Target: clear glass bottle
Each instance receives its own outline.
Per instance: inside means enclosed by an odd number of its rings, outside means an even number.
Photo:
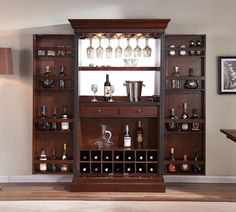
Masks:
[[[68,160],[68,156],[66,146],[66,144],[64,144],[63,147],[63,151],[62,160]],[[61,172],[68,172],[69,170],[68,164],[61,164]]]
[[[189,172],[190,170],[190,165],[188,164],[187,155],[184,155],[183,164],[181,166],[182,172]]]
[[[200,130],[200,126],[199,122],[196,121],[196,122],[191,123],[191,128],[190,128],[192,132],[199,132]],[[192,111],[192,115],[191,119],[197,119],[195,120],[199,119],[197,111],[197,108],[193,108]]]
[[[179,124],[175,122],[171,122],[167,123],[167,129],[170,131],[178,131],[179,127]],[[173,108],[171,108],[169,117],[168,118],[172,120],[177,120],[178,118],[175,114],[175,109]]]
[[[142,148],[143,146],[143,131],[141,121],[138,121],[137,137],[137,144],[138,148]]]
[[[187,104],[185,101],[183,104],[183,112],[181,118],[184,120],[189,119],[189,117],[187,111]],[[181,131],[189,131],[189,123],[182,123],[181,126]]]
[[[44,149],[42,149],[41,152],[39,159],[41,162],[42,160],[42,164],[40,161],[39,167],[39,171],[43,173],[45,173],[47,170],[47,163],[44,162],[47,160],[47,157],[45,153]]]
[[[177,89],[175,88],[180,88],[180,80],[176,78],[178,78],[180,75],[179,68],[180,67],[176,66],[175,65],[174,70],[171,75],[173,77],[177,79],[173,79],[171,81],[171,88]]]
[[[198,84],[197,80],[189,79],[190,80],[186,80],[184,84],[184,88],[189,89],[197,89],[198,88]],[[189,72],[188,76],[190,77],[194,77],[194,75],[195,77],[194,72],[192,68],[189,68]]]
[[[54,86],[54,75],[51,71],[50,67],[48,66],[46,66],[42,75],[41,74],[42,81],[41,79],[42,85],[42,87],[45,88],[53,88]]]
[[[129,132],[129,126],[127,125],[125,125],[124,141],[124,147],[126,148],[130,148],[131,146],[131,136]]]
[[[68,118],[68,111],[67,106],[66,104],[63,108],[63,112],[62,117],[63,120],[61,124],[61,130],[64,131],[69,131],[70,129],[70,128],[68,120],[69,116]]]
[[[175,164],[176,163],[171,163],[174,162],[175,162],[174,149],[175,148],[171,148],[170,151],[170,157],[169,161],[170,159],[170,164],[168,166],[168,172],[171,173],[176,173],[177,172],[177,168]]]
[[[65,74],[65,69],[63,65],[62,65],[60,69],[59,76],[60,78],[59,83],[59,87],[60,89],[64,89],[65,87],[65,78],[64,80]]]

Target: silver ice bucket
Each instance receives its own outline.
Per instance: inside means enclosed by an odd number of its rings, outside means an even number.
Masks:
[[[146,85],[143,84],[143,81],[124,81],[126,82],[122,85],[126,86],[127,94],[128,97],[130,102],[136,102],[140,101],[141,97],[142,87]]]

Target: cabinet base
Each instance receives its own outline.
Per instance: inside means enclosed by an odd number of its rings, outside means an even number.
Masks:
[[[76,192],[165,192],[165,184],[163,178],[164,177],[108,177],[77,177],[75,176],[70,186],[68,187],[69,191]]]

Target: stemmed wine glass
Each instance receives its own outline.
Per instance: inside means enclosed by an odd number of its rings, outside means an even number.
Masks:
[[[146,57],[150,57],[152,52],[152,49],[149,47],[148,42],[148,38],[146,38],[146,45],[144,49],[143,50],[143,56]]]
[[[95,52],[93,47],[92,46],[92,37],[90,37],[89,40],[90,40],[90,44],[88,48],[87,49],[87,58],[92,59],[94,58],[94,52]]]
[[[118,37],[118,45],[115,50],[115,57],[117,58],[121,58],[122,56],[122,51],[123,51],[120,45],[120,37]]]
[[[94,96],[94,98],[90,101],[94,102],[97,102],[98,100],[96,98],[96,93],[98,89],[98,88],[97,84],[92,84],[91,87],[92,92],[93,90]]]
[[[108,38],[108,45],[106,49],[106,58],[108,59],[112,58],[112,52],[113,50],[111,46],[110,45],[110,35]]]
[[[103,55],[103,52],[104,50],[101,45],[101,37],[99,37],[99,45],[96,49],[96,52],[97,58],[102,59]]]
[[[112,98],[112,94],[114,93],[115,87],[116,86],[112,85],[110,87],[110,98],[109,102],[113,102],[114,100]]]
[[[133,50],[134,57],[141,57],[141,54],[142,50],[139,46],[139,38],[137,37],[136,39],[137,45]]]
[[[130,37],[128,37],[127,40],[127,46],[124,51],[124,56],[127,57],[131,57],[132,51],[132,47],[130,45],[129,40],[130,42]]]

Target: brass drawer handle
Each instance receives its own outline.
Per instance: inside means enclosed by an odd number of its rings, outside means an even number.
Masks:
[[[100,109],[98,109],[97,112],[100,113],[103,111]]]

